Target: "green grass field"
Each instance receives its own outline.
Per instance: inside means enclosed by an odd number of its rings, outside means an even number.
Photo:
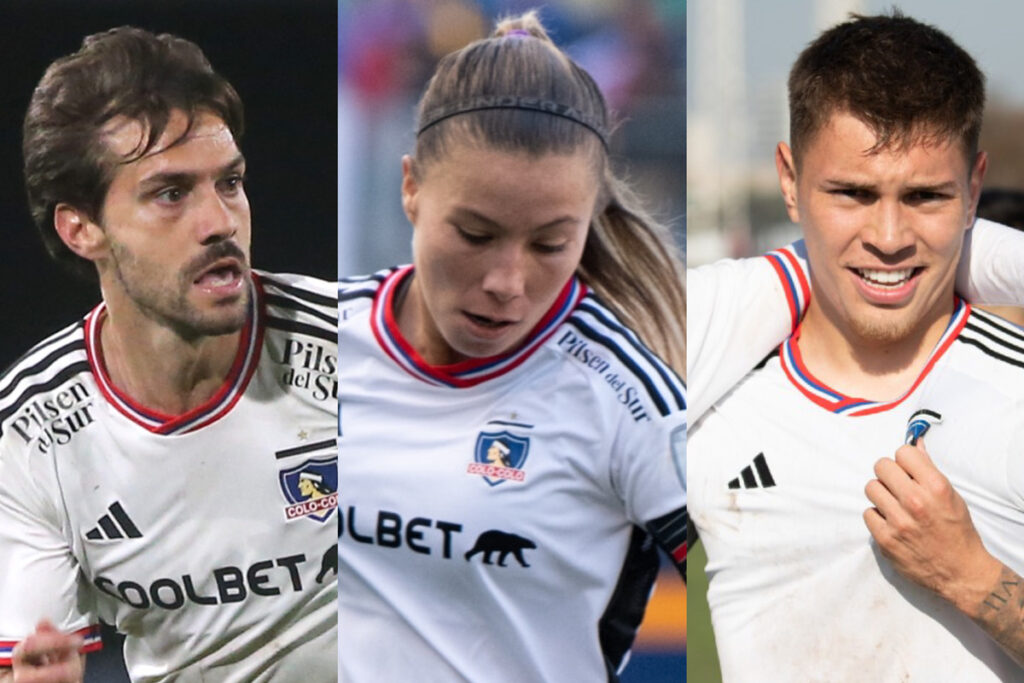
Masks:
[[[687,591],[687,683],[721,683],[721,677],[710,620],[709,610],[706,598],[707,580],[704,570],[707,560],[702,544],[698,543],[688,552],[687,569],[688,582]]]

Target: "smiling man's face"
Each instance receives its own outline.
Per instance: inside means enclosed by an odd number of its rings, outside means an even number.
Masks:
[[[812,307],[818,307],[850,342],[894,343],[948,315],[952,309],[955,274],[965,232],[972,222],[986,162],[982,153],[969,166],[961,141],[953,139],[919,142],[869,152],[878,140],[874,132],[858,118],[840,110],[806,144],[797,166],[787,145],[779,146],[777,161],[784,197],[791,218],[803,228],[813,280]]]

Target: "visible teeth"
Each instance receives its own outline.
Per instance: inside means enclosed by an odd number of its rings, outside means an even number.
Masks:
[[[910,279],[914,271],[912,268],[897,270],[878,270],[856,269],[861,278],[875,284],[886,286],[896,286]]]
[[[209,284],[213,286],[218,286],[230,284],[234,279],[234,275],[231,270],[225,269],[226,270],[215,271],[208,274],[204,279]]]

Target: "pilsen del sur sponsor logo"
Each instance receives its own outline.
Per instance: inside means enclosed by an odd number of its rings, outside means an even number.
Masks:
[[[36,446],[40,452],[45,452],[55,443],[61,445],[67,444],[76,433],[92,424],[94,420],[93,407],[93,395],[82,381],[77,381],[67,386],[58,392],[33,399],[20,408],[11,420],[9,428],[27,444],[36,441]]]
[[[287,339],[279,352],[272,350],[271,355],[278,364],[286,367],[280,375],[282,385],[295,387],[307,391],[317,401],[338,400],[337,365],[337,357],[324,345],[309,341],[301,341],[294,339]]]

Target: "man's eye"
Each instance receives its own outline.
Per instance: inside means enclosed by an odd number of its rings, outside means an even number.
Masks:
[[[241,190],[244,184],[244,177],[241,175],[232,175],[220,181],[221,191],[226,194],[234,194]]]
[[[154,196],[160,201],[168,203],[177,203],[184,199],[185,193],[181,188],[175,187],[170,187],[159,192]]]
[[[921,203],[937,201],[944,199],[947,195],[939,192],[929,191],[916,191],[909,194],[907,198],[910,203]]]
[[[869,196],[868,191],[857,188],[840,188],[829,191],[830,193],[836,196],[847,197],[858,200],[866,200]]]

